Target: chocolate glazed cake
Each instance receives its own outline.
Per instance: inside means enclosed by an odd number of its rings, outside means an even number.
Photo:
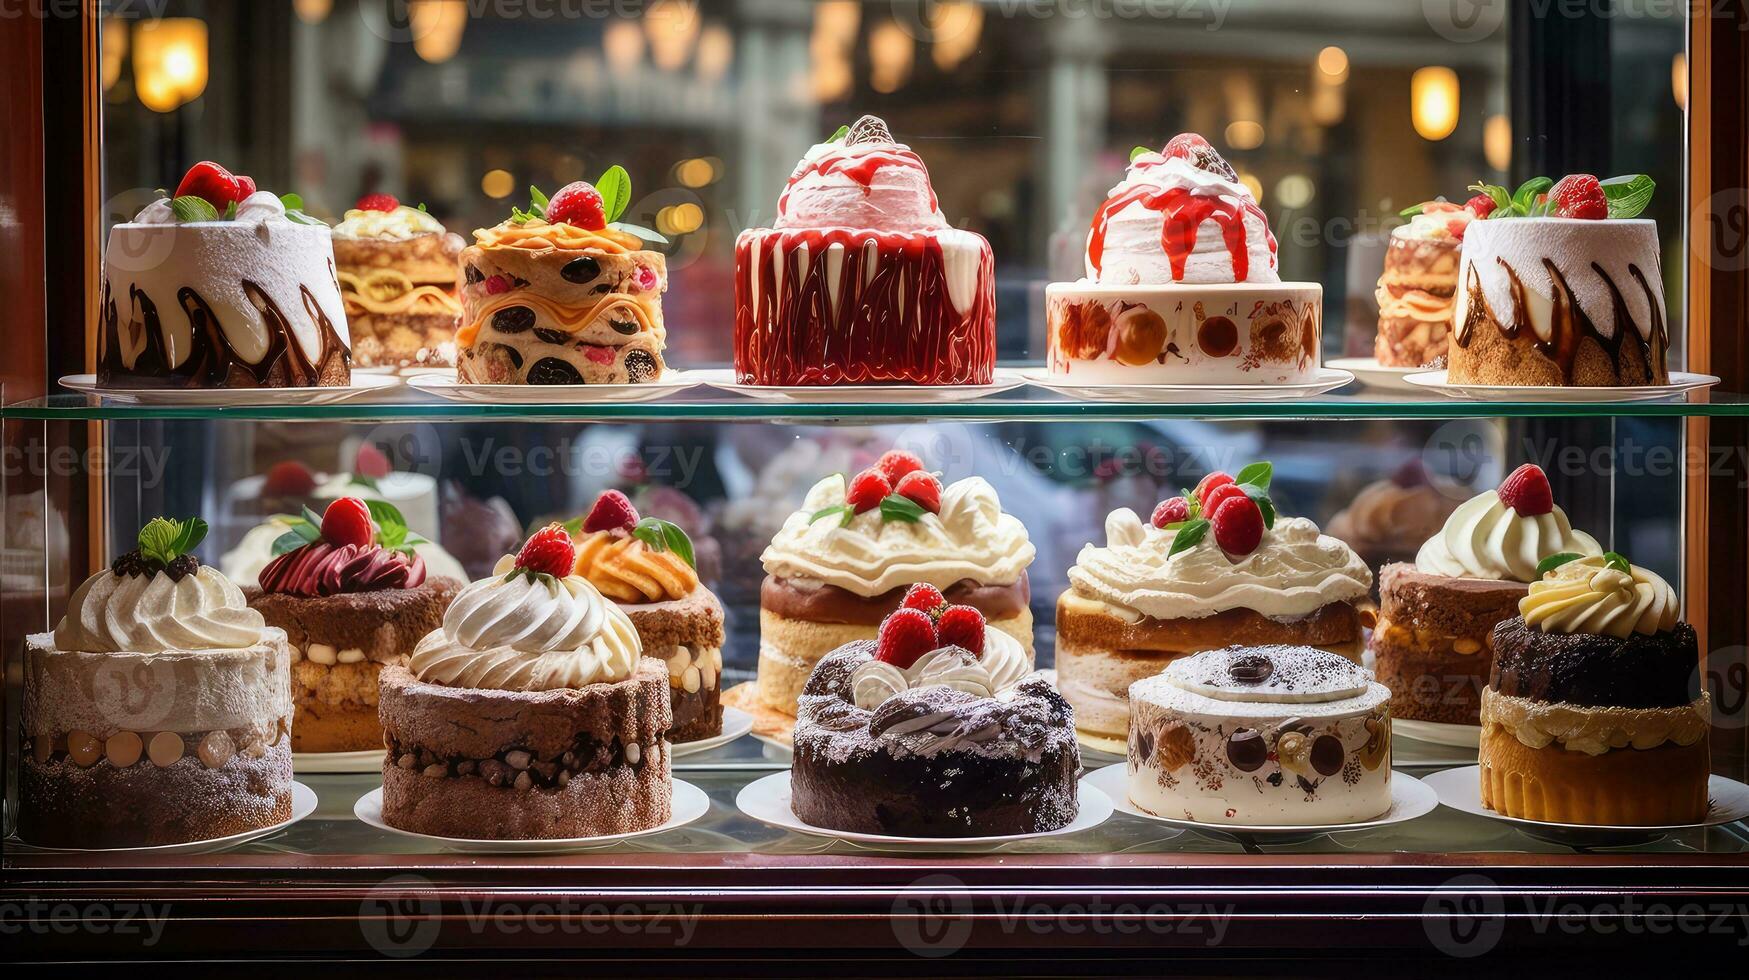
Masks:
[[[858,706],[852,677],[875,657],[876,642],[858,641],[826,657],[817,667],[802,694],[794,739],[791,806],[798,817],[816,826],[861,833],[924,837],[966,837],[1033,833],[1056,829],[1072,821],[1078,811],[1076,782],[1080,761],[1069,704],[1041,678],[1024,679],[1004,698],[981,696],[940,684],[895,692],[872,711]],[[944,650],[955,658],[972,658],[966,650]]]

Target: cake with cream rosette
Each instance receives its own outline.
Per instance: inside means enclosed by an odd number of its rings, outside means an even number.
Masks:
[[[1057,668],[1060,688],[1076,709],[1077,723],[1085,734],[1107,739],[1123,739],[1130,724],[1129,687],[1184,656],[1233,644],[1311,646],[1359,661],[1371,572],[1354,551],[1306,518],[1277,516],[1267,494],[1273,468],[1265,462],[1243,468],[1237,476],[1211,473],[1187,496],[1162,501],[1146,523],[1128,507],[1116,510],[1105,519],[1106,544],[1084,546],[1068,573],[1070,585],[1057,603]]]
[[[626,614],[574,571],[575,549],[566,529],[553,524],[532,536],[517,555],[503,557],[492,576],[465,587],[444,613],[443,625],[419,641],[407,664],[382,670],[379,709],[385,736],[383,817],[392,826],[430,835],[477,839],[541,839],[585,837],[649,829],[670,819],[672,796],[668,732],[673,723],[664,664],[643,656],[637,631]]]
[[[1318,283],[1282,283],[1278,274],[1277,245],[1261,208],[1227,162],[1199,135],[1188,133],[1172,138],[1160,153],[1138,146],[1125,175],[1093,217],[1086,244],[1086,277],[1075,283],[1051,283],[1046,290],[1048,371],[1066,381],[1091,384],[1282,384],[1311,380],[1320,368],[1322,290]]]
[[[1708,810],[1710,700],[1699,684],[1699,655],[1695,630],[1679,620],[1676,593],[1662,578],[1613,552],[1585,557],[1563,555],[1527,588],[1517,615],[1494,628],[1494,661],[1481,704],[1480,774],[1483,805],[1509,816],[1556,822],[1611,825],[1659,825],[1699,821]]]
[[[820,660],[802,692],[794,733],[791,804],[797,816],[815,826],[862,833],[922,837],[960,837],[1034,833],[1056,829],[1072,821],[1078,811],[1076,780],[1080,765],[1071,709],[1062,696],[1032,670],[1031,657],[1012,636],[987,626],[975,608],[950,604],[934,586],[916,585],[904,593],[901,608],[883,621],[874,640],[854,640]]]
[[[27,637],[24,665],[18,821],[20,837],[39,845],[87,849],[168,845],[228,836],[281,823],[291,817],[292,760],[288,734],[292,721],[289,650],[285,634],[248,607],[238,586],[191,554],[207,530],[199,518],[180,522],[157,518],[140,531],[139,550],[124,555],[76,589],[55,632]]]
[[[994,254],[983,236],[951,227],[940,209],[923,160],[908,147],[895,141],[883,120],[866,115],[828,141],[811,147],[790,177],[778,201],[774,228],[749,229],[737,237],[735,272],[735,373],[741,384],[785,386],[896,383],[931,385],[989,384],[995,364]]]
[[[455,336],[462,310],[457,294],[460,277],[458,258],[464,241],[422,208],[407,207],[388,194],[373,194],[362,197],[332,230],[334,254],[352,337],[354,363],[361,367],[449,366],[455,364]]]
[[[201,162],[189,170],[173,196],[159,199],[111,230],[104,255],[97,370],[97,382],[105,387],[226,388],[337,386],[350,384],[350,333],[336,274],[329,227],[300,211],[301,199],[257,190],[251,178],[233,175],[213,162]]]
[[[1555,504],[1545,473],[1533,464],[1524,464],[1507,477],[1496,490],[1486,491],[1461,504],[1420,548],[1413,563],[1390,563],[1380,568],[1380,612],[1370,643],[1379,680],[1392,690],[1392,711],[1395,718],[1471,726],[1478,724],[1482,693],[1492,664],[1494,626],[1517,615],[1517,607],[1545,561],[1562,554],[1598,555],[1602,550],[1594,537],[1573,528],[1564,510]]]
[[[915,454],[894,450],[849,481],[837,474],[816,482],[798,511],[790,515],[761,556],[766,575],[761,587],[759,666],[752,704],[781,717],[794,717],[798,696],[821,657],[853,641],[873,639],[881,622],[899,607],[905,588],[918,582],[940,589],[948,602],[976,607],[992,628],[1012,636],[1031,659],[1033,646],[1030,592],[1026,571],[1036,552],[1019,520],[1003,512],[996,492],[983,478],[969,477],[944,487]]]

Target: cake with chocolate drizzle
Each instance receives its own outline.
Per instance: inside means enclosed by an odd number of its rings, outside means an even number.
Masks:
[[[1328,825],[1373,819],[1391,808],[1389,692],[1362,667],[1338,655],[1309,647],[1277,645],[1249,647],[1233,645],[1173,661],[1161,674],[1134,683],[1129,691],[1132,708],[1127,763],[1129,799],[1143,810],[1164,817],[1232,825]]]
[[[111,230],[104,256],[97,375],[99,386],[123,388],[240,388],[342,386],[350,383],[350,338],[328,226],[302,212],[300,198],[257,190],[251,177],[234,175],[215,163],[201,161],[187,172],[173,196],[162,197]]]
[[[78,587],[54,633],[28,636],[24,658],[18,832],[30,844],[83,849],[156,846],[214,839],[270,826],[290,819],[292,790],[290,660],[286,635],[248,607],[240,588],[192,553],[206,533],[205,521],[154,519],[139,532],[138,547]]]
[[[1497,206],[1467,228],[1462,249],[1448,379],[1453,384],[1529,386],[1621,386],[1669,384],[1666,356],[1669,345],[1656,222],[1635,218],[1648,203],[1654,186],[1645,175],[1600,180],[1580,173],[1553,183],[1539,177],[1509,194],[1504,188],[1478,185],[1497,199]]]
[[[643,657],[637,631],[624,613],[574,570],[576,554],[569,532],[555,523],[534,534],[515,556],[505,555],[490,577],[471,583],[449,604],[440,627],[421,639],[406,665],[382,670],[378,710],[384,731],[382,813],[387,824],[428,835],[470,839],[541,839],[586,837],[646,830],[668,821],[673,804],[668,733],[672,724],[667,670],[660,661]]]
[[[861,833],[918,837],[968,837],[1036,833],[1066,826],[1078,813],[1077,784],[1080,761],[1070,705],[1032,667],[1013,637],[988,627],[976,608],[950,604],[933,586],[917,585],[905,592],[902,607],[883,622],[876,639],[853,641],[819,661],[802,694],[795,731],[790,803],[797,817],[818,827]]]

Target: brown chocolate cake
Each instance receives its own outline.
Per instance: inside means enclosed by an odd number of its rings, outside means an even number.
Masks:
[[[1492,658],[1494,625],[1516,615],[1517,603],[1529,590],[1524,583],[1472,578],[1453,578],[1419,571],[1413,564],[1397,563],[1380,569],[1381,610],[1371,641],[1378,679],[1392,691],[1391,710],[1393,717],[1473,726],[1478,723],[1482,688],[1487,684]]]

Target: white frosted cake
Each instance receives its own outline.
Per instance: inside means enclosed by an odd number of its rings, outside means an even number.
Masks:
[[[273,193],[253,190],[238,198],[237,178],[206,162],[186,176],[176,196],[148,204],[133,220],[113,227],[106,245],[97,378],[100,385],[114,387],[233,388],[345,385],[350,383],[350,335],[336,274],[329,226],[289,208]],[[212,189],[221,176],[230,180],[221,191]]]
[[[1094,216],[1086,244],[1086,278],[1073,283],[1053,283],[1046,288],[1049,372],[1068,381],[1092,384],[1281,384],[1312,380],[1320,368],[1322,290],[1318,283],[1281,283],[1277,266],[1277,245],[1262,209],[1225,160],[1199,135],[1181,133],[1160,152],[1137,150],[1126,174]]]
[[[1375,818],[1391,807],[1389,691],[1362,668],[1341,656],[1304,646],[1232,647],[1176,660],[1160,674],[1130,686],[1132,713],[1128,745],[1128,790],[1131,801],[1146,812],[1173,818],[1233,825],[1331,825]]]

